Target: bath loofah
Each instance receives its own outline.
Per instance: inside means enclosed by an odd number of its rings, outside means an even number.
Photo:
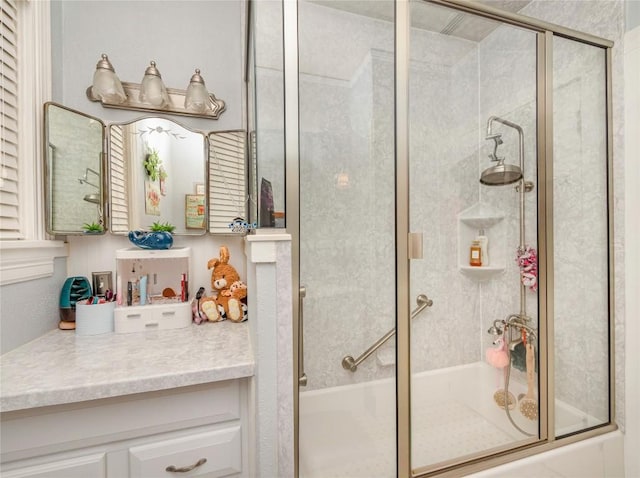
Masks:
[[[491,365],[496,368],[503,368],[509,365],[509,357],[502,337],[499,337],[495,342],[496,346],[486,350],[486,361]]]

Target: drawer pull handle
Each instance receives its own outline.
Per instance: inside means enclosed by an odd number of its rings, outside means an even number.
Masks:
[[[137,313],[139,314],[127,314],[127,318],[131,318],[129,319],[136,318],[140,318],[141,316],[141,314]]]
[[[166,469],[167,472],[170,472],[183,473],[191,471],[196,468],[201,466],[207,462],[207,458],[202,458],[199,460],[194,464],[190,466],[182,467],[178,468],[173,465],[168,466]]]
[[[162,316],[173,316],[175,315],[175,311],[164,311],[163,313],[162,311]]]
[[[146,322],[145,327],[157,327],[159,324],[156,322],[149,322],[151,323],[147,323]]]

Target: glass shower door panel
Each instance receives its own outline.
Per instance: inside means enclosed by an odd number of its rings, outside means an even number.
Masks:
[[[609,263],[608,252],[606,86],[604,49],[566,39],[554,37],[553,87],[554,161],[553,179],[554,213],[554,295],[555,371],[555,434],[560,436],[609,422]]]
[[[371,2],[299,2],[298,25],[299,41],[300,239],[300,284],[306,288],[304,303],[304,367],[308,382],[299,390],[299,468],[301,477],[394,477],[396,472],[395,359],[394,339],[390,339],[360,363],[359,358],[366,350],[395,326],[396,276],[395,271],[394,147],[394,4],[390,0]]]
[[[412,467],[424,472],[538,440],[537,343],[538,296],[535,287],[535,251],[537,247],[536,149],[537,37],[536,33],[423,1],[412,1],[411,5],[410,121],[410,231],[424,233],[423,260],[411,260],[411,297],[426,293],[434,305],[413,318],[411,328],[411,423]],[[530,266],[527,287],[523,287],[521,269],[515,259],[521,245],[522,265]],[[524,178],[534,189],[524,193],[520,172],[524,168]],[[489,159],[489,155],[505,158],[503,163]]]

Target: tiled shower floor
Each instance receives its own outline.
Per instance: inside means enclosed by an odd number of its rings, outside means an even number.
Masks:
[[[395,476],[395,415],[373,418],[364,412],[356,414],[345,411],[323,412],[301,416],[300,459],[300,476],[304,478],[371,478]],[[429,465],[478,452],[513,442],[514,438],[506,433],[470,408],[455,401],[419,407],[415,406],[412,418],[413,466],[417,467]]]

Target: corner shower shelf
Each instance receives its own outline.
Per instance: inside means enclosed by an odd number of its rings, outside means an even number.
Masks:
[[[505,232],[504,213],[493,206],[485,203],[477,203],[458,214],[458,267],[461,273],[476,281],[485,281],[505,272]],[[480,267],[469,266],[469,249],[473,240],[477,236],[480,229],[484,229],[486,235],[489,239],[489,265]]]
[[[460,265],[459,270],[465,275],[469,277],[478,281],[483,281],[488,280],[493,277],[497,275],[502,274],[505,270],[505,266],[493,266],[479,267]]]

